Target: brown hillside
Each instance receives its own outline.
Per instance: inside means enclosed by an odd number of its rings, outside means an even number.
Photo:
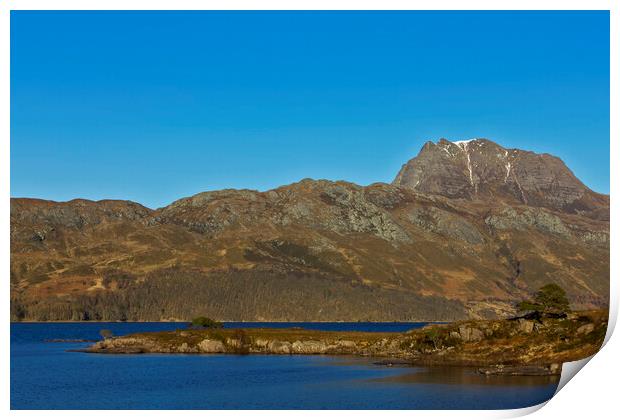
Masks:
[[[204,314],[225,320],[445,320],[503,316],[512,312],[514,301],[525,298],[545,283],[554,282],[566,289],[575,309],[606,306],[608,299],[609,273],[609,197],[589,191],[558,158],[505,148],[485,140],[470,141],[466,146],[444,141],[426,144],[419,156],[404,166],[393,185],[375,184],[365,187],[345,182],[305,180],[269,191],[231,190],[207,192],[179,200],[162,209],[150,210],[134,202],[74,200],[66,203],[20,198],[11,199],[11,284],[12,318],[35,320],[125,319],[136,320],[184,319]],[[513,156],[509,173],[502,156]]]

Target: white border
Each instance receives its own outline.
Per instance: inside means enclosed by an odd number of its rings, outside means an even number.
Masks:
[[[83,1],[73,0],[0,0],[0,93],[3,100],[0,116],[0,173],[3,180],[0,184],[2,228],[0,234],[4,295],[0,302],[8,322],[9,316],[8,297],[10,293],[8,276],[10,252],[9,232],[10,226],[9,210],[10,206],[10,115],[10,55],[10,10],[210,10],[280,10],[344,10],[353,9],[378,10],[611,10],[611,71],[610,132],[611,136],[610,155],[612,162],[619,160],[617,143],[620,139],[617,116],[620,109],[618,105],[619,45],[619,7],[617,1],[607,0],[580,1],[576,0],[523,0],[519,1],[463,0],[424,1],[420,0],[384,0],[380,2],[364,0],[310,0],[294,1],[272,0],[239,0],[219,1],[177,0],[173,1],[155,0],[146,1],[134,0]],[[201,418],[206,415],[212,418],[227,418],[247,415],[254,418],[287,419],[293,415],[297,419],[311,419],[318,415],[330,417],[352,416],[362,419],[388,415],[390,419],[429,418],[449,418],[470,419],[515,417],[535,412],[534,417],[557,418],[609,418],[616,409],[615,375],[619,373],[614,355],[618,352],[617,339],[609,340],[617,319],[618,305],[617,277],[618,273],[616,237],[618,232],[614,222],[618,214],[616,202],[612,198],[611,249],[611,294],[610,323],[605,346],[588,364],[592,366],[580,374],[580,379],[570,383],[541,410],[537,411],[543,405],[519,410],[477,411],[349,411],[345,414],[337,411],[316,412],[312,411],[209,411],[186,411],[175,413],[186,418]],[[3,341],[1,367],[2,408],[5,413],[9,411],[9,379],[10,369],[9,348],[10,326],[6,321],[1,324]],[[49,419],[84,418],[102,419],[111,415],[103,411],[50,411],[46,412],[14,411],[9,413],[13,418],[38,418],[43,414]],[[153,411],[120,411],[112,414],[123,416],[146,416],[166,419],[173,412]],[[611,168],[611,196],[616,197],[619,172],[612,163]]]

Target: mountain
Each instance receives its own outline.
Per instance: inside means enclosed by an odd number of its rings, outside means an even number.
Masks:
[[[514,302],[528,297],[542,285],[553,281],[566,289],[575,308],[605,307],[609,300],[609,196],[595,193],[582,184],[558,158],[514,149],[506,149],[486,139],[452,143],[444,139],[425,144],[418,156],[406,163],[392,184],[377,183],[365,187],[346,182],[307,179],[269,191],[233,190],[212,191],[181,199],[154,211],[134,202],[74,200],[62,203],[43,200],[11,198],[11,315],[13,320],[143,320],[188,319],[201,315],[227,320],[328,321],[386,320],[446,320],[501,317],[513,313]]]
[[[405,163],[392,184],[430,194],[436,194],[452,198],[491,200],[499,199],[509,203],[515,203],[572,213],[596,212],[609,207],[609,197],[593,192],[581,182],[559,158],[548,154],[538,154],[517,149],[507,149],[487,139],[474,139],[463,141],[452,142],[441,138],[437,143],[427,142],[422,149],[418,156]],[[605,217],[604,210],[600,216]]]

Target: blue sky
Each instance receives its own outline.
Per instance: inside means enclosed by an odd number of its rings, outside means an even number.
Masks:
[[[427,139],[487,137],[505,146],[551,153],[562,158],[582,181],[598,192],[609,193],[609,16],[607,12],[19,12],[11,12],[11,196],[59,200],[116,198],[133,200],[154,208],[201,191],[226,188],[268,189],[305,178],[342,179],[362,184],[391,181],[403,163],[416,154]]]

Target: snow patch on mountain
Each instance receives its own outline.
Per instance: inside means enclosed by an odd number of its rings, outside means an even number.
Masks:
[[[460,148],[462,146],[460,145],[465,145],[473,141],[475,141],[479,139],[477,138],[471,138],[473,139],[462,140],[451,142],[457,145],[459,145]]]

